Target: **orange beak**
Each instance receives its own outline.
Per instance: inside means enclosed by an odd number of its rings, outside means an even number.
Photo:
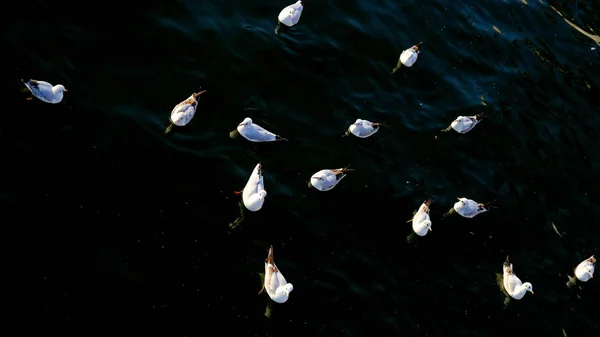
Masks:
[[[66,90],[65,88],[64,92],[68,92],[67,88]]]

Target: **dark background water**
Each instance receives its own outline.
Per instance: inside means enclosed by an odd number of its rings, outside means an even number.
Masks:
[[[292,1],[165,1],[161,2],[64,2],[30,1],[5,7],[4,54],[4,100],[0,136],[4,174],[0,195],[6,246],[4,277],[17,284],[4,292],[17,297],[18,306],[5,308],[17,314],[20,335],[139,335],[152,332],[170,336],[190,336],[234,331],[241,335],[355,336],[384,335],[435,336],[497,336],[521,332],[539,336],[598,336],[598,283],[595,279],[572,291],[565,287],[567,276],[582,259],[596,252],[600,239],[597,221],[600,215],[598,172],[600,46],[568,25],[545,1],[313,1],[305,7],[299,25],[274,35],[277,13]],[[288,303],[274,305],[271,319],[264,317],[267,295],[257,295],[268,246],[274,245],[277,265],[295,288]],[[261,212],[247,213],[244,222],[232,231],[228,226],[239,214],[235,190],[241,190],[257,161],[263,162],[268,198]],[[505,307],[495,277],[508,253],[521,280],[533,282],[535,293]],[[567,18],[592,34],[600,32],[600,6],[594,1],[556,1],[551,4]],[[69,92],[58,106],[25,99],[20,79],[34,78],[65,85]],[[245,116],[291,140],[257,146],[227,136]],[[193,122],[168,136],[164,134],[171,108],[200,87],[206,89]],[[414,246],[407,243],[412,212],[427,198],[434,198],[431,214],[434,230]],[[306,188],[312,173],[349,164],[356,170],[332,191],[324,193]],[[498,207],[473,219],[443,217],[459,195]],[[340,136],[356,118],[387,122],[390,126],[369,139]],[[440,133],[456,116],[486,112],[488,117],[468,134]],[[390,75],[402,50],[424,40],[417,65]]]

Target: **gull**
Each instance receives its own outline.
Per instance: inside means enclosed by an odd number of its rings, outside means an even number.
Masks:
[[[273,246],[270,246],[267,259],[265,261],[265,271],[263,287],[259,292],[260,295],[265,289],[272,300],[277,303],[285,303],[289,299],[290,293],[293,289],[293,284],[288,283],[274,262]]]
[[[264,187],[264,182],[262,174],[262,166],[259,162],[255,167],[248,180],[243,190],[234,192],[236,194],[242,194],[242,197],[244,205],[248,210],[254,212],[260,210],[262,207],[267,193]]]
[[[566,285],[570,287],[575,285],[577,279],[582,282],[586,282],[593,278],[593,274],[595,270],[595,264],[596,260],[593,255],[586,259],[577,265],[577,266],[574,270],[575,277],[570,277],[569,283],[568,281]]]
[[[474,116],[459,116],[451,123],[449,127],[441,131],[446,132],[452,130],[452,129],[461,134],[464,134],[472,130],[481,120],[483,114],[479,114]]]
[[[464,217],[468,218],[472,218],[479,214],[483,213],[487,211],[486,207],[485,209],[486,204],[478,203],[470,199],[457,197],[458,201],[454,204],[453,209],[459,214]]]
[[[347,172],[355,171],[346,167],[347,168],[331,169],[324,169],[319,171],[312,175],[309,183],[309,187],[313,187],[320,191],[328,191],[332,189],[345,177]]]
[[[248,140],[252,142],[265,142],[278,141],[283,140],[288,141],[288,140],[265,129],[258,125],[253,123],[252,119],[247,117],[237,126],[237,132],[241,135]]]
[[[400,56],[397,64],[396,67],[392,70],[392,74],[393,74],[403,65],[407,67],[410,67],[417,61],[418,57],[419,52],[420,54],[419,47],[423,42],[419,42],[419,43],[403,51]]]
[[[207,90],[202,91],[197,93],[194,93],[188,98],[175,106],[172,111],[169,119],[170,123],[168,127],[166,128],[165,133],[169,134],[172,130],[174,125],[179,126],[185,126],[191,121],[195,114],[198,102],[198,97]]]
[[[407,221],[412,223],[413,231],[420,236],[424,236],[430,231],[432,231],[432,224],[430,220],[429,213],[430,209],[429,207],[432,201],[428,200],[423,202],[411,220]]]
[[[301,0],[293,4],[285,7],[278,15],[278,24],[281,23],[289,27],[293,26],[298,23],[302,13],[303,7],[303,1]]]
[[[527,291],[534,293],[532,289],[532,284],[529,282],[522,283],[520,279],[514,274],[513,265],[509,261],[508,255],[503,265],[503,285],[507,293],[513,298],[517,300],[522,299]]]
[[[44,81],[30,79],[29,81],[24,81],[22,78],[21,80],[33,96],[26,99],[31,101],[34,96],[42,101],[47,103],[56,104],[61,102],[63,98],[63,93],[68,91],[64,86],[60,84],[54,85]]]
[[[366,138],[378,132],[381,125],[385,125],[382,123],[376,123],[366,120],[361,119],[357,119],[354,123],[350,125],[345,135],[352,134],[357,137],[362,138]]]

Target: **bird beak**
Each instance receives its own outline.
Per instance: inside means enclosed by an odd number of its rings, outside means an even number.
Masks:
[[[457,197],[457,200],[460,200],[460,197]]]
[[[589,273],[591,279],[592,277],[593,279],[593,274]]]
[[[237,126],[243,126],[245,124],[241,123]]]
[[[65,88],[64,92],[68,92],[67,88],[66,90]]]
[[[534,294],[533,290],[529,291],[533,294]]]
[[[431,227],[427,228],[430,230],[428,231],[432,231],[432,228]]]

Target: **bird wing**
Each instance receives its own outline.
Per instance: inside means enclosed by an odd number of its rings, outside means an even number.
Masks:
[[[504,281],[503,283],[505,288],[507,292],[512,293],[514,292],[516,288],[522,284],[521,280],[514,274],[513,267],[511,263],[508,267],[505,263],[504,268]]]
[[[52,101],[56,98],[52,90],[53,86],[50,83],[43,81],[30,80],[27,84],[27,86],[34,95],[44,101]]]
[[[262,176],[258,174],[256,167],[251,174],[244,188],[243,193],[243,197],[247,199],[248,198],[256,193],[262,189],[264,189],[263,184],[263,180]],[[260,184],[262,188],[258,188]]]
[[[275,273],[278,282],[278,286],[277,287],[283,286],[283,285],[287,284],[287,282],[283,275],[280,271],[279,271]]]
[[[269,135],[274,137],[277,136],[273,133],[256,124],[253,124],[257,132],[263,135]]]
[[[267,265],[266,263],[265,280],[265,287],[268,293],[272,295],[274,294],[276,290],[279,286],[279,277],[276,275],[279,274],[277,267],[273,264],[272,263],[268,263]]]

